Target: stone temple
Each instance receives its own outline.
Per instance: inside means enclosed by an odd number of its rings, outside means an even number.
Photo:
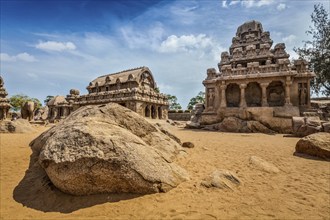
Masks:
[[[65,97],[63,96],[57,96],[48,102],[49,112],[48,118],[51,121],[65,118],[73,111],[82,106],[89,105],[95,105],[104,104],[112,102],[117,103],[130,109],[145,117],[155,119],[167,119],[168,115],[168,107],[167,96],[156,91],[157,86],[151,71],[148,67],[141,67],[133,69],[126,70],[119,72],[105,75],[98,77],[89,83],[86,89],[88,90],[88,94],[81,96],[79,91],[75,89],[70,89],[70,94]]]
[[[0,75],[0,120],[3,120],[7,118],[8,112],[11,106],[8,98],[6,98],[8,94],[6,91],[6,89],[4,87],[4,81],[2,77]]]
[[[290,55],[286,52],[284,43],[278,43],[272,48],[273,42],[268,31],[264,31],[261,23],[253,20],[245,23],[238,27],[236,34],[232,39],[232,44],[229,49],[229,52],[222,52],[220,63],[218,63],[219,73],[213,68],[207,69],[207,77],[203,82],[205,89],[206,98],[205,109],[202,115],[201,124],[210,124],[219,122],[225,117],[232,116],[247,119],[257,115],[263,115],[272,118],[288,118],[294,116],[299,116],[300,112],[310,107],[310,80],[316,75],[308,69],[307,62],[301,59],[296,60],[291,63],[289,59]]]

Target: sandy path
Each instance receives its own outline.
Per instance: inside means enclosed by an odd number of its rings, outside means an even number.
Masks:
[[[0,134],[1,166],[1,206],[1,219],[111,219],[115,218],[124,219],[263,219],[271,218],[290,219],[330,219],[330,162],[294,156],[294,147],[298,138],[285,138],[281,135],[247,134],[236,134],[188,130],[173,128],[174,133],[184,141],[191,141],[195,144],[195,148],[187,150],[189,156],[179,159],[178,163],[188,170],[192,179],[167,193],[139,196],[138,197],[105,195],[101,196],[77,197],[66,196],[57,192],[55,201],[51,207],[45,207],[48,211],[44,212],[37,208],[25,207],[16,199],[25,195],[15,195],[15,201],[13,192],[23,194],[30,190],[20,183],[29,165],[29,158],[31,151],[27,144],[46,128],[39,128],[38,133],[28,134]],[[200,186],[201,180],[216,169],[227,169],[235,172],[243,183],[234,190],[208,189]],[[281,171],[276,174],[271,174],[257,168],[249,163],[249,159],[252,155],[260,157],[278,167]],[[47,197],[45,201],[53,199],[47,191],[41,188],[36,191],[37,196],[27,196],[23,199],[40,200],[35,203],[42,206],[41,196]],[[59,201],[63,198],[66,202]],[[20,187],[20,191],[14,190]]]

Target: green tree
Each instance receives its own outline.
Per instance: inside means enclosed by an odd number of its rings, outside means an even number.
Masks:
[[[44,101],[44,103],[46,106],[48,102],[53,98],[54,98],[54,96],[48,95]]]
[[[159,87],[157,87],[153,90],[157,93],[160,93],[160,91]]]
[[[196,97],[191,98],[187,107],[187,109],[192,110],[194,106],[198,103],[205,103],[205,92],[200,91]]]
[[[32,98],[26,95],[22,94],[19,94],[11,96],[9,100],[10,100],[10,104],[13,106],[13,110],[15,111],[19,111],[20,110],[22,105],[27,101],[32,101],[37,103],[37,108],[40,108],[42,105],[40,101],[36,98]]]
[[[307,32],[306,30],[306,34],[312,37],[312,40],[304,41],[304,47],[300,48],[294,48],[295,52],[302,58],[308,61],[310,64],[311,69],[315,72],[316,76],[314,80],[312,80],[311,85],[312,89],[318,94],[320,93],[324,95],[330,95],[330,25],[329,12],[320,4],[314,6],[314,11],[311,15],[311,19],[313,24]]]
[[[178,103],[177,98],[177,97],[173,95],[167,94],[167,96],[169,104],[169,109],[172,110],[181,110],[182,108],[180,104]]]

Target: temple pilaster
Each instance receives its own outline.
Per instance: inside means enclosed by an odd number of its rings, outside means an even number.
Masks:
[[[268,107],[269,105],[267,99],[267,95],[266,90],[267,92],[267,86],[270,84],[268,83],[260,83],[260,84],[262,91],[262,101],[261,106],[264,107]]]
[[[226,98],[226,89],[227,87],[223,81],[220,87],[221,91],[221,100],[220,107],[223,108],[227,107]]]
[[[290,95],[290,91],[292,83],[290,79],[289,81],[287,78],[285,86],[285,105],[293,105],[291,104]]]
[[[240,90],[241,88],[240,95],[241,93],[240,98],[240,107],[245,107],[247,106],[245,98],[245,89],[247,86],[247,84],[243,83],[244,84],[240,84]]]

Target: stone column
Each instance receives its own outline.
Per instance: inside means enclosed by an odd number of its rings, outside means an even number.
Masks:
[[[218,109],[219,105],[219,97],[220,99],[219,95],[220,91],[219,93],[219,87],[217,84],[215,87],[214,96],[215,94],[214,101],[214,109]]]
[[[310,100],[310,77],[307,81],[307,89],[306,87],[307,91],[307,95],[306,93],[307,97],[307,103],[306,104],[309,109],[311,107]]]
[[[247,86],[247,84],[243,83],[244,84],[240,84],[241,93],[240,102],[240,107],[246,107],[247,105],[246,106],[245,93],[245,89]]]
[[[267,98],[267,94],[266,92],[267,90],[267,85],[268,87],[269,83],[260,83],[260,85],[262,89],[262,107],[266,107],[270,106],[268,104]]]
[[[220,107],[223,108],[227,107],[226,100],[226,89],[227,85],[226,87],[225,82],[222,82],[221,87],[220,85],[221,93],[221,100]]]
[[[285,93],[285,105],[292,105],[290,99],[290,91],[292,83],[290,79],[290,81],[287,80],[286,82]]]

